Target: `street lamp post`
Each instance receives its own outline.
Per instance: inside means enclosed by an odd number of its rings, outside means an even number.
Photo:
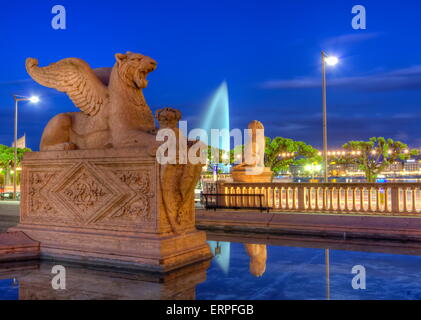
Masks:
[[[324,182],[327,183],[328,181],[328,169],[327,148],[328,150],[327,143],[327,123],[326,100],[326,63],[330,66],[334,66],[338,63],[338,59],[335,57],[327,56],[323,50],[321,53],[322,57],[322,94],[323,116],[323,160]]]
[[[14,95],[15,106],[14,121],[14,168],[13,195],[13,199],[16,200],[17,178],[17,145],[18,115],[18,102],[21,101],[29,101],[33,103],[35,103],[39,102],[39,98],[35,96],[31,97],[26,97],[18,95]]]

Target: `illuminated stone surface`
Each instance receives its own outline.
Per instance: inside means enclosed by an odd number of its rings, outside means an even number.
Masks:
[[[195,230],[194,196],[183,197],[180,190],[181,178],[177,175],[166,175],[164,169],[156,162],[155,157],[145,156],[143,149],[122,149],[84,150],[41,152],[28,153],[23,161],[20,224],[11,230],[24,232],[31,238],[41,242],[41,254],[69,259],[81,259],[95,263],[110,264],[117,262],[152,270],[167,271],[209,257],[210,253],[204,232]],[[170,184],[172,192],[181,194],[177,197],[169,197],[163,193],[165,184]],[[171,210],[167,210],[166,204],[171,204]]]

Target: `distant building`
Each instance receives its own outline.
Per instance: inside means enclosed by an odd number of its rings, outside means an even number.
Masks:
[[[409,160],[405,162],[404,161],[403,167],[403,171],[408,172],[421,171],[421,163],[414,160]]]

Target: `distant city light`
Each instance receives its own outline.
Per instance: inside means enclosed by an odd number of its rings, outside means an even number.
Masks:
[[[313,172],[317,172],[321,171],[322,167],[321,165],[317,164],[309,164],[304,167],[305,171]]]
[[[283,158],[287,157],[290,157],[294,156],[295,153],[281,153],[283,154],[279,154],[279,157],[285,157]]]
[[[328,151],[327,154],[329,156],[337,156],[339,157],[344,156],[342,157],[349,156],[359,156],[363,154],[362,151],[355,151],[357,150],[349,151],[343,151],[337,150],[339,151],[335,151],[331,150],[333,151]],[[377,155],[378,153],[378,151],[376,150],[372,150],[368,152],[372,155]],[[410,154],[410,150],[406,149],[401,151],[405,154]],[[396,152],[393,150],[389,150],[386,152],[390,155]],[[323,155],[323,152],[319,151],[318,153],[319,155]],[[283,154],[287,156],[292,155],[290,154]]]

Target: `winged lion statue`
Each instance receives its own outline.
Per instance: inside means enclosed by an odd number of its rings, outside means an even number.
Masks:
[[[116,53],[116,62],[113,68],[104,68],[93,70],[84,60],[77,58],[67,58],[43,67],[38,67],[38,59],[30,58],[26,59],[26,68],[31,77],[41,85],[66,93],[80,112],[70,112],[58,114],[49,121],[43,132],[39,151],[86,149],[96,149],[138,146],[152,146],[155,142],[156,127],[153,115],[143,96],[142,89],[146,88],[148,82],[146,78],[148,74],[156,69],[157,63],[151,58],[137,53],[127,52],[126,54]]]
[[[113,68],[102,68],[93,70],[85,61],[77,58],[67,58],[40,68],[36,59],[30,57],[26,61],[26,70],[35,81],[42,85],[66,93],[80,112],[69,112],[58,114],[50,120],[44,130],[41,140],[40,151],[51,151],[85,149],[97,149],[127,147],[144,147],[150,155],[156,155],[157,148],[162,142],[157,142],[157,129],[153,115],[141,91],[148,86],[147,75],[156,69],[157,63],[149,57],[137,53],[127,52],[126,54],[116,53],[116,62]],[[158,205],[165,212],[171,227],[174,233],[183,233],[194,228],[194,190],[204,164],[194,163],[181,164],[178,158],[176,164],[160,164],[158,174],[160,193]],[[168,129],[173,131],[176,138],[176,150],[179,150],[178,145],[183,136],[178,126],[181,114],[178,110],[170,108],[157,110],[156,115],[160,129]],[[185,146],[189,149],[199,141],[188,141]],[[201,149],[195,148],[200,155]]]

